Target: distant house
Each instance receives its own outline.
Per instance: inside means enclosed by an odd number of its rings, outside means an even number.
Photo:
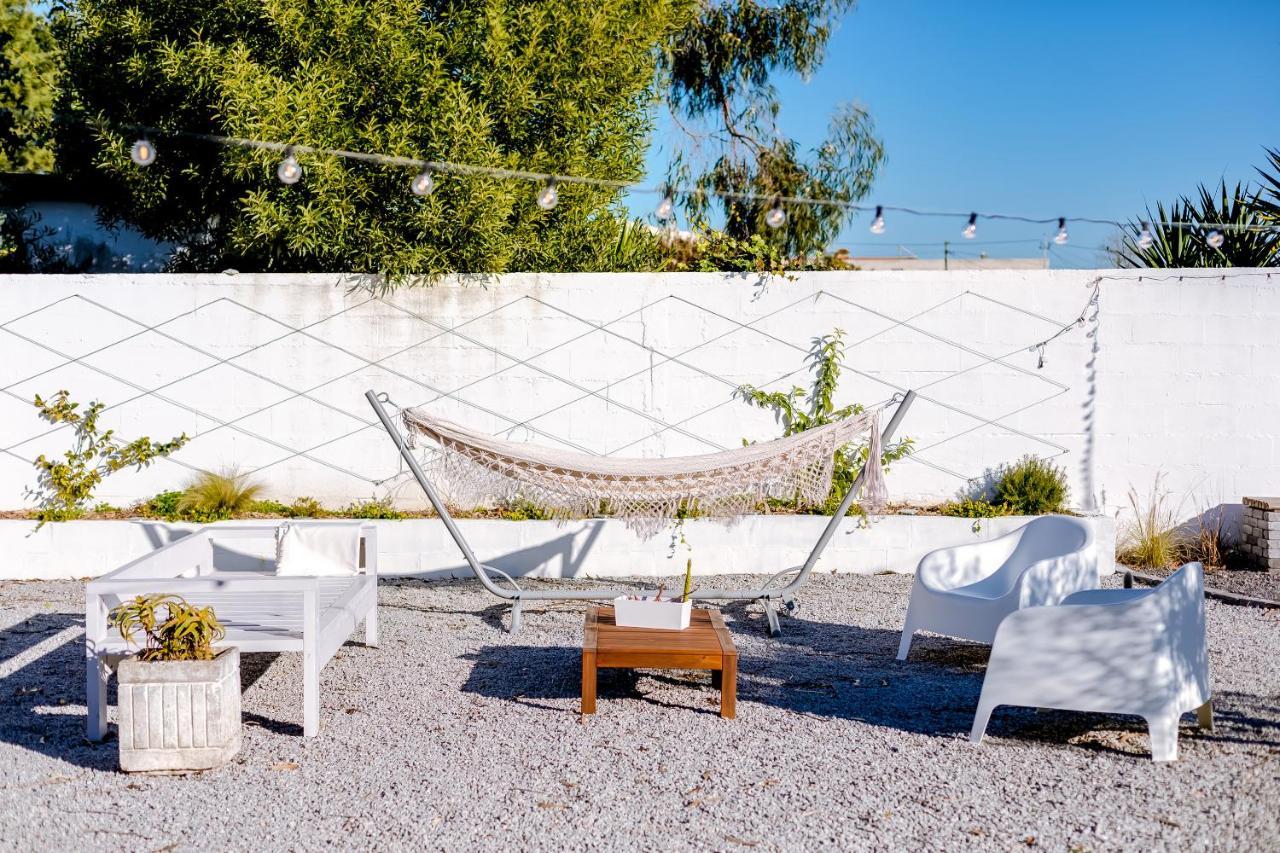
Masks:
[[[28,216],[34,216],[33,230],[39,242],[54,249],[59,259],[71,268],[88,272],[157,272],[163,269],[173,252],[174,246],[154,241],[129,228],[108,229],[98,223],[95,208],[83,200],[83,194],[76,192],[74,185],[60,176],[52,174],[4,173],[0,176],[0,206],[25,209]]]
[[[855,256],[842,249],[835,252],[835,257],[845,264],[864,270],[974,270],[997,269],[1030,270],[1049,269],[1048,257],[1032,258],[1021,258],[965,257],[945,256],[941,258],[922,258],[905,253],[895,256]]]

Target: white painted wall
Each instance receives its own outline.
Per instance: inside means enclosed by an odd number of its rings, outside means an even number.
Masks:
[[[631,576],[670,576],[683,574],[686,559],[692,557],[698,576],[747,573],[772,574],[804,562],[828,519],[812,516],[752,516],[731,527],[705,520],[687,522],[685,532],[693,550],[670,549],[668,535],[640,539],[617,520],[589,520],[568,522],[463,520],[458,523],[479,559],[514,576],[600,578]],[[197,525],[142,521],[78,521],[46,525],[36,531],[29,521],[0,521],[0,551],[7,556],[0,566],[0,578],[61,579],[99,576],[192,531]],[[865,527],[851,518],[841,526],[818,565],[816,571],[867,574],[888,571],[912,573],[922,555],[938,547],[990,539],[1027,522],[1026,518],[983,519],[975,528],[974,520],[923,516],[886,516],[872,519]],[[471,577],[455,544],[437,520],[377,521],[380,574]],[[1114,525],[1109,518],[1091,518],[1104,575],[1113,572]],[[267,539],[256,556],[275,559]],[[223,522],[230,526],[265,522]]]
[[[1075,506],[1115,513],[1131,486],[1146,491],[1161,470],[1184,515],[1280,487],[1280,457],[1274,425],[1280,422],[1280,285],[1253,271],[1227,271],[1225,276],[1154,281],[1131,272],[1105,272],[1098,315],[1049,344],[1043,369],[1028,348],[1075,320],[1086,308],[1097,271],[814,272],[787,279],[710,275],[514,275],[401,290],[382,302],[340,276],[240,275],[136,275],[8,277],[0,286],[0,507],[19,508],[35,478],[30,459],[66,450],[68,436],[37,421],[30,398],[66,387],[79,400],[101,399],[112,406],[103,419],[125,437],[197,436],[175,459],[109,478],[99,497],[119,505],[181,484],[193,467],[253,468],[274,497],[309,495],[334,504],[390,492],[408,505],[422,500],[366,407],[362,394],[369,387],[467,424],[524,439],[629,455],[685,455],[779,434],[772,417],[731,398],[739,382],[780,389],[808,380],[801,368],[810,339],[840,326],[849,334],[849,371],[839,401],[882,402],[898,387],[923,389],[903,428],[919,447],[916,461],[896,465],[888,480],[895,497],[932,502],[954,496],[971,478],[1025,453],[1054,456],[1069,472]]]

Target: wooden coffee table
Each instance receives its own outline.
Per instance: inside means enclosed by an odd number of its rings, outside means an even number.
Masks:
[[[736,694],[737,652],[719,611],[710,609],[692,609],[689,629],[681,630],[666,630],[620,627],[615,624],[613,607],[591,606],[586,616],[582,657],[582,689],[581,710],[584,715],[596,712],[597,670],[601,668],[711,670],[713,686],[721,690],[721,717],[729,719],[735,718]]]

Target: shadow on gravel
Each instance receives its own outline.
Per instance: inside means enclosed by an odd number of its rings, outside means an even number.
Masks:
[[[581,695],[581,650],[577,647],[512,645],[508,646],[486,646],[461,658],[475,662],[461,691],[561,713],[567,712],[563,705],[549,705],[539,700],[578,700]],[[633,670],[606,668],[598,670],[597,697],[602,700],[621,698],[637,699],[655,705],[718,715],[718,698],[713,709],[705,703],[708,696],[719,696],[718,691],[711,691],[709,673],[685,673],[669,670],[644,670],[644,678],[665,685],[691,688],[688,703],[673,703],[648,694],[640,688],[641,675]],[[578,714],[578,705],[575,701],[570,713]]]
[[[114,723],[106,740],[96,744],[85,738],[84,654],[83,617],[79,614],[36,614],[15,625],[0,631],[0,673],[9,673],[0,678],[0,743],[10,744],[87,769],[115,772],[118,763]],[[275,653],[244,654],[241,659],[242,691],[254,685],[280,655]],[[5,663],[74,627],[74,634],[29,663],[10,672]],[[301,726],[245,712],[245,726],[257,726],[276,733],[302,736]],[[109,683],[108,704],[116,704],[116,683],[113,677]]]
[[[740,609],[729,627],[739,635],[740,654],[739,701],[762,703],[804,714],[849,719],[926,735],[968,737],[989,655],[989,646],[934,635],[917,634],[907,662],[896,661],[899,631],[811,621],[794,617],[783,620],[781,637],[761,639],[764,617],[752,609]],[[988,735],[1079,747],[1150,759],[1146,723],[1138,717],[1001,706],[992,718]],[[1203,733],[1184,715],[1183,737],[1256,746],[1280,746],[1280,702],[1249,694],[1220,692],[1214,696],[1216,731]]]
[[[0,679],[0,742],[10,744],[87,769],[111,771],[116,767],[117,755],[114,742],[93,743],[85,740],[83,618],[81,614],[50,613],[35,615],[0,632],[0,672],[8,673]],[[74,628],[75,633],[32,661],[10,672],[7,663],[23,653]]]

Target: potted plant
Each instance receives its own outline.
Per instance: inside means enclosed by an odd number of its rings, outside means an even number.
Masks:
[[[665,585],[660,583],[654,596],[620,596],[614,599],[614,622],[620,627],[632,627],[673,630],[682,630],[688,628],[691,616],[692,562],[691,557],[687,562],[683,594],[677,599],[663,596]]]
[[[223,765],[240,750],[241,740],[241,699],[238,649],[230,648],[215,651],[211,645],[226,636],[211,607],[198,608],[177,595],[150,595],[123,602],[111,611],[109,621],[131,645],[141,632],[141,650],[122,661],[118,669],[119,744],[121,770],[130,771],[162,771],[203,770]]]

